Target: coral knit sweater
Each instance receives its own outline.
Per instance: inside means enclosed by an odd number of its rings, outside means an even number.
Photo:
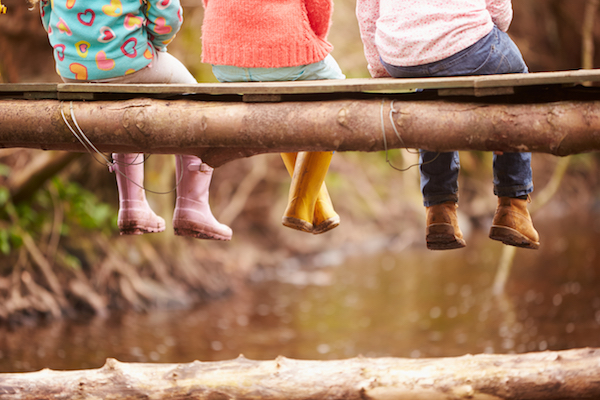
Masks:
[[[333,8],[333,0],[203,0],[205,12],[202,30],[202,61],[215,65],[227,65],[245,68],[272,68],[298,66],[322,61],[330,52],[333,46],[326,39],[330,27]]]

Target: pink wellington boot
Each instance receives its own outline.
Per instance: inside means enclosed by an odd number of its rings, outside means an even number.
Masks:
[[[176,161],[177,191],[177,196],[173,219],[174,234],[181,236],[189,236],[202,239],[210,239],[228,241],[232,238],[232,230],[227,226],[218,222],[212,214],[209,203],[209,188],[214,169],[201,161],[198,157],[189,155],[177,156]]]
[[[143,154],[131,153],[133,154],[113,154],[113,158],[116,162],[111,169],[115,172],[117,182],[119,197],[118,225],[121,235],[138,235],[146,233],[161,232],[165,230],[165,223],[164,219],[154,213],[148,204],[143,187],[144,173]]]

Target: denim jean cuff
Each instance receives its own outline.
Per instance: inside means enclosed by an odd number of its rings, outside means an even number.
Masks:
[[[443,194],[445,195],[440,195],[430,196],[424,197],[424,205],[425,207],[429,207],[451,201],[457,203],[458,201],[458,194]]]
[[[499,197],[509,197],[514,198],[527,195],[533,191],[533,183],[528,183],[530,184],[518,186],[504,187],[500,187],[494,186],[494,194]]]

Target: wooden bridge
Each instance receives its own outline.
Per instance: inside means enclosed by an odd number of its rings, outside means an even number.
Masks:
[[[173,85],[54,84],[0,84],[0,147],[18,147],[50,150],[153,153],[198,155],[210,165],[217,166],[234,159],[271,152],[334,150],[339,151],[378,151],[395,148],[419,148],[438,151],[461,150],[544,152],[561,156],[600,150],[600,88],[582,85],[600,81],[600,69],[559,72],[416,79],[357,79],[318,81]]]

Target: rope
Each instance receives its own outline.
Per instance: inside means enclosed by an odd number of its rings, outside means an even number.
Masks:
[[[181,182],[183,177],[183,173],[181,174],[174,188],[168,191],[161,192],[148,189],[134,181],[121,171],[114,166],[118,164],[116,160],[110,160],[101,152],[97,148],[85,134],[79,125],[75,116],[73,105],[73,101],[70,101],[70,116],[77,130],[74,129],[68,121],[65,115],[61,100],[61,115],[64,122],[71,132],[91,155],[94,160],[103,165],[107,165],[110,171],[118,173],[136,186],[148,192],[155,194],[169,194],[175,191]],[[142,161],[138,162],[139,152],[133,162],[129,163],[119,163],[128,166],[144,164],[144,163],[150,156],[143,155]],[[105,164],[97,158],[94,152],[104,158]],[[183,159],[182,155],[177,155],[180,159],[181,164],[183,169]]]
[[[87,137],[83,132],[79,126],[76,120],[73,107],[73,101],[70,102],[70,111],[71,117],[74,123],[78,130],[77,133],[68,121],[65,115],[64,110],[63,103],[61,100],[61,105],[60,110],[62,118],[64,122],[71,132],[92,156],[99,163],[105,165],[100,161],[99,161],[93,153],[91,149],[92,149],[104,159],[107,165],[111,168],[115,164],[106,157],[106,156],[99,151]]]
[[[384,114],[384,106],[385,100],[382,100],[381,104],[380,113],[381,124],[383,140],[386,158],[386,162],[394,169],[401,172],[405,172],[414,167],[428,164],[433,162],[439,157],[440,153],[438,152],[434,158],[428,161],[423,163],[421,162],[410,165],[406,168],[400,168],[393,165],[389,159],[388,152],[387,142],[385,129]],[[420,149],[416,152],[412,151],[406,147],[405,143],[396,127],[393,117],[393,114],[400,112],[394,108],[394,100],[392,100],[390,104],[389,118],[394,131],[401,144],[401,147],[406,148],[407,152],[411,154],[421,154]]]

